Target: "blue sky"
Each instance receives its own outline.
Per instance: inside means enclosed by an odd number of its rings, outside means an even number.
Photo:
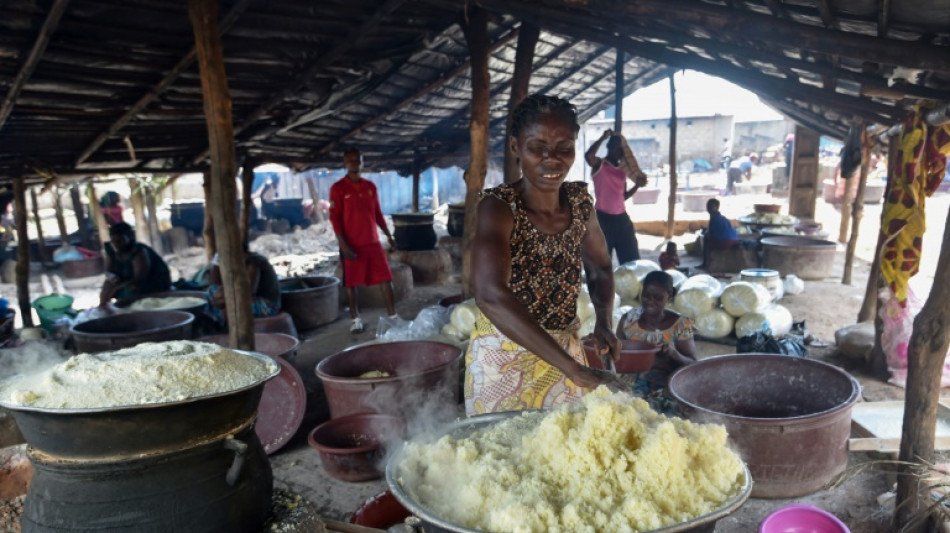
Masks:
[[[737,122],[782,119],[782,115],[762,103],[755,94],[725,80],[694,71],[688,70],[675,73],[677,108],[677,116],[708,116],[717,114],[734,116]],[[659,82],[641,89],[624,99],[623,114],[625,119],[638,120],[668,118],[670,108],[669,85],[668,79],[664,79]]]

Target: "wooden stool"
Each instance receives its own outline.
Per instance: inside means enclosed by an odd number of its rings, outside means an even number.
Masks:
[[[254,320],[254,331],[257,333],[282,333],[290,335],[295,338],[298,338],[298,333],[291,316],[285,311],[273,316],[256,318]]]

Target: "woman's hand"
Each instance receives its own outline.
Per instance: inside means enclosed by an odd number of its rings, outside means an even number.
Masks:
[[[675,343],[671,342],[669,343],[663,343],[659,345],[660,347],[659,355],[666,357],[682,365],[687,365],[695,362],[695,360],[684,355],[676,348]]]
[[[613,361],[616,361],[619,356],[621,344],[615,335],[606,324],[598,321],[591,335],[599,355],[608,354]]]
[[[567,375],[569,379],[579,386],[592,390],[601,385],[606,385],[612,392],[628,392],[628,387],[620,380],[618,376],[607,371],[595,369],[578,364],[574,366],[574,371]]]
[[[606,140],[612,136],[614,132],[610,129],[606,129],[608,130],[605,130],[601,137],[601,140]]]

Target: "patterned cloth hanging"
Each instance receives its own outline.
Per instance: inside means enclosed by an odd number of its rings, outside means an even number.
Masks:
[[[946,159],[950,152],[950,124],[937,127],[929,126],[925,121],[925,116],[931,109],[945,104],[934,102],[922,102],[903,120],[903,132],[896,164],[891,167],[896,169],[895,176],[889,176],[887,186],[881,230],[885,239],[882,251],[881,270],[882,275],[902,306],[906,304],[908,280],[919,271],[922,237],[926,228],[925,221],[925,199],[934,193],[943,178],[946,168]]]

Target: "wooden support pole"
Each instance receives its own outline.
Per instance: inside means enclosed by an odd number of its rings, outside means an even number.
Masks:
[[[30,192],[32,203],[32,210],[34,217],[34,221],[37,232],[37,242],[39,254],[39,259],[45,263],[51,261],[47,254],[46,245],[42,228],[42,222],[39,211],[37,196],[35,188],[30,188]],[[24,243],[29,246],[29,240]]]
[[[231,97],[228,87],[218,21],[218,0],[188,0],[189,17],[194,33],[203,97],[203,104],[209,135],[211,170],[210,174],[213,196],[208,201],[215,230],[216,245],[219,250],[219,258],[229,331],[229,344],[235,348],[254,350],[253,319],[251,308],[250,287],[246,272],[236,209],[237,190],[235,181],[236,169]]]
[[[309,177],[305,180],[314,205],[313,213],[311,217],[313,223],[321,223],[325,220],[323,212],[320,207],[319,194],[313,178]],[[436,206],[432,208],[434,210]]]
[[[819,134],[814,130],[801,126],[795,126],[795,140],[793,150],[793,159],[789,197],[789,214],[800,218],[814,219],[819,186],[818,179]]]
[[[142,185],[138,178],[128,178],[128,184],[130,191],[130,203],[132,208],[135,225],[135,229],[136,241],[152,245],[145,209],[145,202]]]
[[[625,53],[621,48],[616,48],[615,71],[615,109],[614,132],[618,133],[622,133],[623,115],[622,117],[623,107],[623,101],[625,88],[624,81],[624,75]]]
[[[420,186],[421,175],[420,164],[420,159],[417,153],[413,160],[412,173],[412,212],[417,213],[419,212],[420,202],[419,204]]]
[[[677,137],[676,86],[675,85],[674,74],[669,74],[670,98],[670,123],[669,154],[670,176],[670,191],[668,201],[668,209],[667,226],[665,232],[665,239],[672,239],[674,230],[677,183],[677,149],[676,145]]]
[[[110,241],[109,231],[109,227],[102,213],[99,205],[97,193],[93,184],[89,183],[86,189],[87,199],[89,202],[91,214],[96,224],[100,247],[103,251],[106,243]]]
[[[903,425],[898,467],[896,509],[896,527],[901,528],[909,524],[916,513],[923,512],[932,504],[930,484],[919,477],[920,470],[913,465],[933,464],[936,422],[941,380],[947,352],[950,345],[950,276],[946,275],[950,266],[950,214],[947,215],[936,272],[943,274],[935,276],[929,296],[914,321],[907,355],[908,367]],[[900,530],[913,533],[927,531],[926,523],[919,527]]]
[[[881,221],[878,231],[878,238],[868,279],[864,299],[856,321],[861,322],[869,320],[877,315],[878,303],[878,293],[880,289],[880,263],[884,242],[884,234],[881,228],[883,224],[886,202],[882,204]],[[897,170],[897,162],[901,136],[897,135],[888,138],[887,172],[887,189],[894,181]],[[884,199],[889,196],[886,189]]]
[[[508,117],[506,125],[506,140],[510,138],[511,126],[511,115],[514,110],[524,99],[528,95],[529,85],[533,67],[534,53],[541,29],[535,24],[523,21],[520,28],[516,50],[515,65],[512,77],[508,107]],[[520,179],[520,167],[517,159],[511,151],[509,143],[504,141],[504,183],[510,183]]]
[[[861,132],[862,152],[862,161],[860,169],[860,176],[851,211],[852,213],[851,233],[846,252],[844,271],[842,279],[842,283],[846,285],[851,285],[853,262],[856,250],[861,221],[863,216],[865,191],[868,178],[870,163],[871,150],[872,142],[870,142],[866,130],[862,125]]]
[[[69,236],[63,212],[62,200],[60,195],[61,193],[59,186],[54,186],[49,191],[53,199],[55,215],[59,232],[61,237],[61,241],[64,245],[69,243]]]
[[[17,235],[17,255],[15,273],[17,295],[19,310],[23,327],[33,327],[32,313],[29,290],[30,250],[27,226],[27,205],[25,191],[26,187],[22,177],[17,177],[14,182],[14,193],[15,209],[14,213]]]
[[[207,259],[210,263],[217,251],[215,240],[214,225],[212,220],[211,207],[213,200],[213,195],[212,180],[210,171],[203,172],[203,182],[202,182],[205,200],[203,228],[202,235],[205,247]]]
[[[476,209],[478,195],[482,189],[487,172],[488,145],[490,116],[490,77],[488,67],[488,19],[486,10],[471,3],[468,9],[468,17],[460,23],[467,42],[471,58],[472,99],[470,125],[471,158],[469,167],[465,173],[466,187],[466,205],[462,246],[462,290],[464,299],[472,296],[470,250],[476,227]]]
[[[72,207],[77,221],[80,241],[83,247],[93,248],[90,238],[87,218],[81,200],[79,186],[74,184],[69,189]]]
[[[249,241],[251,221],[251,213],[253,204],[252,193],[252,189],[255,176],[254,171],[255,163],[249,158],[245,158],[244,164],[242,168],[241,182],[242,186],[241,219],[241,239],[242,245],[248,245]]]
[[[847,243],[848,239],[849,227],[852,205],[854,198],[854,193],[853,174],[851,179],[844,179],[843,175],[841,178],[845,182],[844,187],[844,194],[840,208],[840,217],[838,243]],[[852,123],[852,128],[864,129],[864,123],[862,119],[857,119]]]
[[[160,255],[164,253],[164,247],[158,222],[158,211],[156,203],[156,193],[150,189],[146,189],[142,192],[145,198],[145,205],[147,213],[147,230],[151,247]]]

